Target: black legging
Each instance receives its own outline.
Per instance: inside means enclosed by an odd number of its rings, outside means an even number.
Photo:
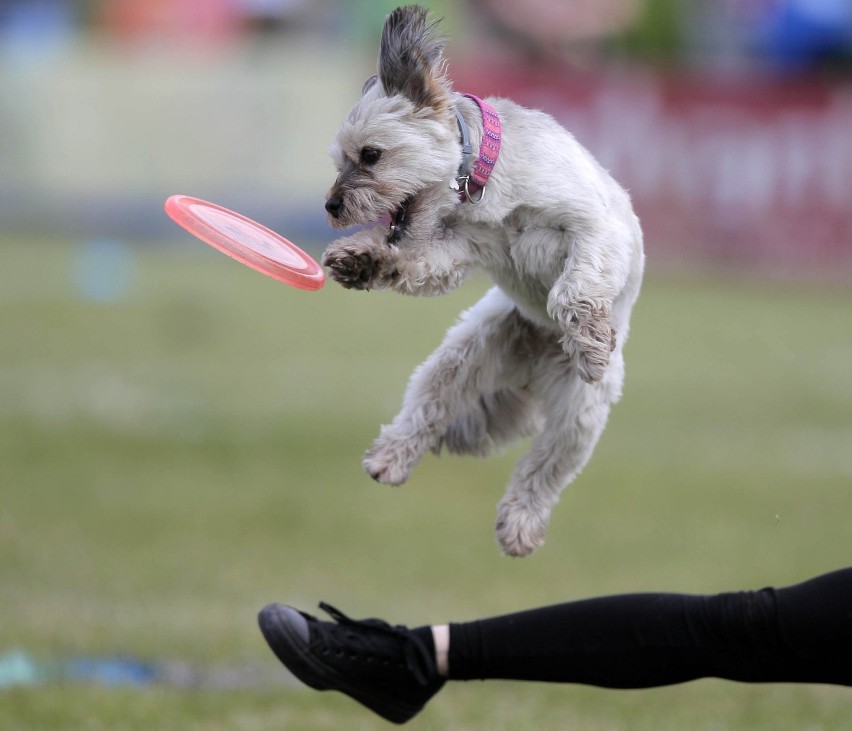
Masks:
[[[505,679],[578,683],[611,688],[644,688],[674,684],[709,676],[744,682],[798,682],[852,685],[852,568],[846,568],[787,588],[705,595],[661,594],[628,594],[577,601],[476,621],[450,625],[449,677],[454,680]]]

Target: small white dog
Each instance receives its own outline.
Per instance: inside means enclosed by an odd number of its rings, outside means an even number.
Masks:
[[[606,423],[611,405],[620,398],[624,372],[622,349],[628,334],[630,312],[639,292],[644,263],[641,228],[627,194],[578,142],[549,116],[503,99],[482,100],[453,92],[445,72],[442,43],[424,9],[415,6],[396,9],[385,19],[376,76],[368,80],[330,149],[339,173],[325,204],[335,228],[372,222],[376,225],[330,244],[323,257],[331,277],[348,289],[390,289],[409,295],[438,295],[458,287],[473,269],[485,270],[496,286],[461,316],[437,350],[412,374],[399,415],[385,427],[363,460],[365,470],[380,483],[401,485],[426,451],[481,455],[520,437],[532,436],[530,451],[520,459],[498,510],[496,536],[505,555],[527,556],[543,543],[551,511],[561,491],[587,463]]]

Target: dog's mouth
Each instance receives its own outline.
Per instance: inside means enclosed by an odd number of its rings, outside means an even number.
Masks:
[[[389,214],[389,233],[387,241],[390,245],[398,242],[407,228],[409,220],[408,212],[411,204],[415,196],[408,196],[395,211]]]

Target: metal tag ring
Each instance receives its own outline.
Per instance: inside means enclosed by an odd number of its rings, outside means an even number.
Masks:
[[[477,205],[483,200],[485,191],[485,187],[480,188],[479,197],[475,199],[472,197],[469,188],[470,178],[466,177],[464,184],[464,192],[467,200],[473,205]]]

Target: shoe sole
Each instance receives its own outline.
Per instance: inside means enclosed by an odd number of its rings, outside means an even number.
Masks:
[[[267,643],[277,657],[301,682],[318,691],[336,690],[348,695],[385,719],[397,724],[405,723],[421,710],[422,706],[414,707],[392,696],[366,692],[355,686],[344,676],[325,665],[311,654],[304,639],[294,626],[288,616],[296,616],[301,621],[305,621],[296,610],[281,604],[271,604],[263,609],[258,616],[259,627]]]

